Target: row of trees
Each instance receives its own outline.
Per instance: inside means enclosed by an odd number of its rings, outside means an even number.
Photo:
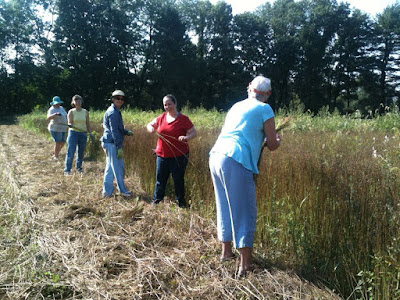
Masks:
[[[378,109],[380,104],[391,105],[399,96],[400,69],[400,3],[388,7],[375,18],[334,0],[277,0],[272,4],[266,3],[253,12],[233,16],[231,6],[222,1],[214,5],[205,0],[0,0],[0,84],[0,102],[8,111],[24,113],[38,105],[47,106],[52,96],[59,95],[65,100],[77,93],[84,97],[87,107],[102,109],[107,105],[106,100],[115,88],[123,89],[129,97],[129,105],[145,109],[160,108],[162,96],[173,92],[181,104],[228,109],[233,102],[246,97],[246,86],[253,76],[260,74],[270,77],[273,83],[271,102],[275,109],[289,106],[292,100],[303,102],[306,108],[314,112],[325,106],[345,112],[361,109],[365,111]]]

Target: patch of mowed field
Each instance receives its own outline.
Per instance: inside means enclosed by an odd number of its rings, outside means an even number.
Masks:
[[[325,288],[321,288],[305,280],[289,270],[282,270],[272,265],[258,263],[254,271],[245,278],[237,278],[238,264],[234,260],[224,263],[220,263],[218,242],[215,236],[215,224],[211,218],[199,216],[194,210],[178,209],[167,200],[155,207],[149,204],[149,195],[142,191],[135,176],[126,176],[126,182],[135,197],[127,198],[116,195],[113,199],[100,197],[104,161],[84,161],[84,173],[63,177],[63,162],[49,158],[52,143],[20,127],[14,125],[3,127],[0,131],[0,258],[0,299],[189,299],[340,299],[337,295]]]
[[[271,264],[293,269],[299,274],[313,281],[320,281],[339,292],[343,296],[352,299],[396,299],[400,297],[400,234],[398,229],[400,224],[399,208],[400,182],[400,117],[398,112],[387,110],[385,114],[374,118],[361,118],[358,114],[343,116],[329,113],[325,110],[316,115],[279,111],[275,119],[278,124],[285,116],[290,118],[290,125],[281,132],[282,144],[276,152],[263,151],[260,168],[260,175],[256,176],[258,211],[255,251],[257,263]],[[216,111],[183,108],[183,113],[189,116],[198,130],[198,137],[190,142],[190,158],[186,178],[186,194],[192,209],[204,217],[215,218],[215,209],[213,188],[208,168],[208,154],[218,135],[226,114]],[[152,150],[156,143],[156,136],[145,132],[145,124],[161,112],[144,112],[133,110],[123,110],[125,125],[134,131],[134,137],[125,139],[124,154],[128,177],[134,175],[138,177],[143,188],[150,196],[155,182],[155,157]],[[93,112],[93,129],[101,135],[101,118],[104,112]],[[173,198],[173,189],[171,181],[168,189],[169,197]]]

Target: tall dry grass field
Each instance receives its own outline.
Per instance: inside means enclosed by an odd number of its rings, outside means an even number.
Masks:
[[[345,295],[355,292],[356,297],[365,298],[390,299],[392,293],[399,292],[396,282],[400,271],[398,247],[398,224],[400,182],[399,163],[399,138],[384,138],[384,136],[374,136],[371,132],[345,133],[339,132],[297,132],[283,135],[282,147],[278,151],[271,153],[264,153],[261,175],[257,182],[259,212],[257,238],[260,248],[265,249],[266,257],[294,265],[309,278],[322,279]]]
[[[355,299],[391,299],[394,293],[399,296],[400,290],[397,284],[400,268],[398,241],[400,180],[399,159],[400,147],[398,138],[371,132],[350,132],[290,131],[282,132],[282,146],[275,152],[263,151],[260,173],[256,178],[258,209],[258,215],[255,247],[260,259],[265,259],[271,263],[293,268],[309,279],[322,281],[346,296],[352,294]],[[199,129],[197,138],[190,142],[190,162],[188,166],[186,180],[186,195],[192,208],[199,211],[201,215],[215,218],[213,187],[208,167],[208,153],[219,134],[219,129]],[[126,141],[127,154],[126,161],[130,171],[138,173],[147,192],[152,193],[155,177],[155,157],[152,151],[156,142],[155,136],[147,133],[142,127],[134,128],[135,138]],[[172,179],[170,179],[169,197],[173,199]]]
[[[315,117],[305,114],[294,115],[292,125],[281,133],[282,145],[276,152],[263,151],[259,174],[256,178],[258,210],[255,251],[257,262],[294,269],[303,276],[314,281],[320,281],[339,292],[343,297],[351,299],[400,299],[400,211],[399,207],[400,187],[400,147],[399,138],[400,118],[398,112],[390,113],[372,120],[365,120],[352,116],[343,117],[323,112]],[[186,195],[192,209],[206,217],[215,218],[214,192],[208,167],[208,153],[218,136],[225,115],[216,112],[185,111],[198,129],[198,137],[190,142],[190,159],[186,176]],[[126,111],[124,117],[125,122],[135,135],[125,140],[124,155],[128,177],[134,175],[140,178],[140,185],[151,195],[155,181],[155,157],[152,150],[156,144],[156,136],[145,132],[145,123],[150,121],[158,112],[142,113],[136,119],[135,112]],[[96,124],[95,130],[101,131],[100,113],[92,120]],[[168,196],[173,199],[172,179],[169,181]]]

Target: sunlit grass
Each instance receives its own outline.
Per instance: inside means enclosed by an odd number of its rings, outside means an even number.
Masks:
[[[269,255],[281,261],[297,264],[305,275],[322,277],[347,294],[356,286],[358,279],[348,276],[370,268],[373,264],[370,256],[378,253],[383,254],[393,241],[392,215],[398,213],[399,178],[397,174],[387,169],[387,162],[378,158],[373,158],[373,139],[370,133],[345,134],[341,132],[332,132],[321,134],[306,134],[297,132],[284,135],[281,149],[273,153],[264,153],[264,163],[262,167],[262,174],[258,178],[259,229],[256,234]],[[398,153],[398,146],[395,140],[388,146]],[[392,163],[400,163],[398,157],[391,157]]]
[[[316,117],[306,113],[291,114],[291,125],[281,133],[282,145],[276,152],[263,151],[260,175],[256,177],[257,189],[258,213],[255,249],[259,256],[276,264],[293,268],[308,278],[322,281],[345,295],[351,295],[355,299],[395,299],[400,293],[398,284],[400,271],[399,197],[400,193],[400,152],[399,133],[400,117],[396,111],[387,111],[385,115],[366,120],[356,115],[342,116],[322,110]],[[202,215],[214,218],[214,192],[208,168],[208,153],[217,138],[226,113],[184,108],[183,113],[188,115],[198,130],[198,137],[190,142],[190,158],[186,178],[186,191],[187,199],[193,209]],[[155,180],[155,157],[152,150],[156,143],[156,136],[148,134],[144,126],[162,111],[146,112],[134,110],[122,110],[125,125],[134,131],[134,136],[125,139],[124,154],[128,176],[137,175],[140,179],[140,184],[151,196]],[[34,128],[41,127],[42,134],[47,134],[44,112],[23,116],[20,122]],[[101,136],[101,121],[104,111],[91,112],[92,127]],[[287,112],[280,112],[275,119],[279,122]],[[173,190],[170,185],[168,196],[173,197]]]

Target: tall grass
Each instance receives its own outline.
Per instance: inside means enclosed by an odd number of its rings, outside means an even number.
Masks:
[[[378,291],[367,291],[371,286],[360,282],[356,275],[363,270],[370,270],[376,266],[372,256],[387,257],[387,251],[398,234],[395,229],[399,224],[393,224],[398,212],[400,186],[398,171],[389,169],[388,161],[374,155],[373,145],[382,142],[384,137],[374,140],[370,132],[360,132],[356,135],[339,132],[311,133],[287,133],[283,138],[282,148],[278,152],[265,154],[262,169],[262,175],[258,179],[259,222],[258,239],[269,255],[280,261],[293,263],[308,277],[316,276],[328,282],[345,296],[357,288],[358,297],[371,298],[364,293],[382,293]],[[385,146],[399,153],[398,141],[393,139]],[[394,163],[399,164],[398,154],[385,158]],[[380,147],[381,154],[385,155],[383,147]],[[398,259],[396,269],[400,268]],[[388,295],[394,289],[386,291]],[[378,272],[375,276],[381,277]]]
[[[275,152],[264,151],[257,183],[258,214],[255,249],[258,256],[274,264],[293,268],[309,279],[322,281],[344,296],[353,299],[400,299],[400,234],[398,229],[400,225],[399,203],[400,187],[400,154],[399,133],[400,115],[395,111],[388,111],[385,115],[370,119],[362,119],[356,115],[343,116],[323,110],[316,116],[299,112],[293,113],[291,126],[282,133],[282,146]],[[186,194],[192,208],[204,216],[215,217],[213,188],[208,168],[208,154],[218,135],[226,114],[218,112],[184,108],[183,113],[189,116],[198,130],[198,137],[190,142],[190,158],[186,178]],[[151,195],[155,180],[155,157],[152,150],[156,143],[156,136],[146,133],[144,126],[162,111],[148,112],[125,110],[123,114],[125,124],[135,132],[134,136],[126,139],[124,152],[128,175],[138,175],[142,187]],[[103,112],[92,112],[91,117],[95,130],[101,132],[101,119]],[[285,112],[281,111],[276,118],[280,119]],[[173,190],[170,186],[169,195],[173,198]],[[38,115],[30,115],[34,120]]]

